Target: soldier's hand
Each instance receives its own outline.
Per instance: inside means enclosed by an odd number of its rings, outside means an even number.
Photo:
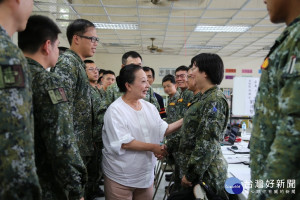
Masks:
[[[192,182],[190,182],[186,179],[185,175],[184,175],[181,182],[181,185],[185,187],[192,187]]]

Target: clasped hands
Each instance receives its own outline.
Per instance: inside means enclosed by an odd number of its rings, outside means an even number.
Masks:
[[[168,156],[167,147],[167,146],[163,144],[164,145],[157,145],[159,144],[155,145],[154,150],[153,148],[153,152],[155,156],[159,160],[163,159],[167,154]]]

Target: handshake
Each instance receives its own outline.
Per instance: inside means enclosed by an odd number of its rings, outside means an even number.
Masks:
[[[167,146],[163,144],[164,145],[155,144],[152,151],[157,159],[159,160],[163,159],[167,154],[168,156],[167,147]]]

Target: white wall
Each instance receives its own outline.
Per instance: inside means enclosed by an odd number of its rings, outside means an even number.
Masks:
[[[189,66],[192,56],[182,56],[160,55],[142,55],[143,59],[143,66],[147,66],[151,67],[155,70],[156,74],[155,84],[161,84],[162,77],[158,77],[159,68],[176,68],[181,65]],[[264,58],[258,58],[250,57],[242,58],[222,57],[225,67],[225,68],[236,69],[236,73],[225,73],[225,75],[232,75],[239,76],[248,75],[258,77],[261,75],[258,72],[262,63]],[[96,63],[98,67],[105,69],[109,69],[113,71],[118,74],[121,67],[121,60],[122,54],[110,54],[96,53],[92,58]],[[233,80],[229,80],[224,78],[223,82],[221,83],[221,87],[226,88],[232,88],[233,84]],[[242,74],[242,69],[252,69],[253,73],[251,74]]]

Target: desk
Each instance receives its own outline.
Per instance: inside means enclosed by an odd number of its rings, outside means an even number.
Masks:
[[[249,165],[246,165],[241,162],[245,161],[249,161],[249,154],[236,154],[226,148],[230,147],[232,146],[222,146],[221,148],[224,156],[228,163],[228,178],[233,177],[235,177],[239,179],[242,183],[243,187],[243,191],[242,193],[238,195],[241,200],[245,200],[248,198],[249,192],[249,187],[245,186],[251,181],[250,169]],[[242,141],[243,142],[233,144],[236,146],[240,149],[243,148],[247,148],[248,144],[248,142]]]

